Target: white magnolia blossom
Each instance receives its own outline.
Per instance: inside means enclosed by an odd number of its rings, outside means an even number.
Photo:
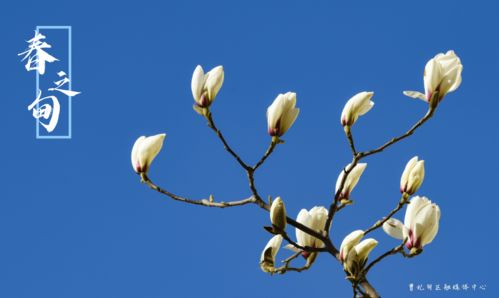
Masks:
[[[296,119],[298,115],[300,110],[296,106],[296,93],[292,92],[288,92],[284,94],[279,94],[273,102],[268,108],[267,111],[268,133],[272,136],[276,136],[280,137],[290,128]]]
[[[147,173],[148,170],[152,162],[157,155],[160,151],[162,147],[166,134],[159,134],[152,136],[148,137],[142,136],[137,139],[133,146],[131,154],[131,162],[135,172],[140,173]]]
[[[350,98],[343,108],[341,116],[341,122],[342,126],[350,126],[354,124],[357,120],[359,116],[363,115],[369,111],[374,105],[374,102],[370,100],[375,92],[368,92],[364,91],[357,94]]]
[[[344,269],[349,272],[354,274],[358,272],[364,265],[367,259],[370,252],[376,247],[379,242],[372,238],[364,239],[363,241],[359,241],[364,237],[364,232],[361,230],[356,230],[347,235],[342,242],[340,248],[340,260],[344,265]]]
[[[202,67],[199,64],[195,69],[193,73],[191,84],[192,93],[195,101],[198,106],[204,108],[209,107],[215,99],[223,83],[224,79],[224,71],[223,66],[218,66],[214,68],[205,74]]]
[[[424,197],[414,196],[411,200],[406,210],[404,224],[397,219],[391,218],[383,224],[383,230],[389,235],[399,240],[407,239],[405,244],[408,249],[421,249],[426,245],[432,242],[438,232],[440,216],[440,208],[435,204],[431,202],[428,198]]]
[[[328,217],[328,210],[324,207],[320,206],[316,206],[309,210],[303,209],[298,214],[296,221],[322,234],[324,231],[325,224]],[[297,244],[303,247],[321,248],[325,246],[323,242],[315,237],[306,233],[300,229],[296,228],[296,234]],[[298,253],[300,250],[291,244],[290,244],[285,247]],[[315,254],[310,254],[307,252],[303,251],[302,254],[306,259],[311,256],[315,257]]]
[[[434,99],[438,102],[442,100],[447,93],[455,91],[460,85],[462,80],[461,76],[463,68],[459,57],[450,49],[446,54],[440,53],[428,61],[425,67],[424,76],[424,80],[425,94],[415,91],[404,91],[404,95],[414,98],[419,98],[429,103],[435,91],[438,91],[438,98]]]
[[[346,259],[349,251],[356,245],[357,245],[364,236],[364,232],[361,230],[355,230],[345,237],[341,244],[340,249],[340,261],[344,262]]]
[[[284,203],[280,197],[277,197],[272,203],[270,210],[270,217],[272,225],[279,230],[284,230],[286,225],[286,211]]]
[[[275,258],[279,250],[283,240],[283,237],[280,235],[276,235],[270,239],[262,252],[260,260],[260,266],[262,270],[262,271],[271,273],[274,272],[275,266]]]
[[[348,199],[352,191],[357,184],[366,167],[367,167],[367,163],[358,163],[350,172],[347,177],[343,186],[341,193],[340,198],[344,199]],[[342,170],[340,174],[337,179],[335,192],[337,192],[341,185],[341,181],[342,181],[345,174],[346,173]],[[346,166],[347,170],[351,165],[351,163]]]
[[[402,193],[406,193],[410,195],[414,194],[419,188],[423,182],[425,174],[424,160],[418,160],[418,156],[415,156],[407,163],[400,180],[400,190]]]

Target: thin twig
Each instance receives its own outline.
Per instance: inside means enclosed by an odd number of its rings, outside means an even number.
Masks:
[[[207,115],[204,117],[206,118],[208,122],[208,126],[216,133],[218,137],[222,142],[226,151],[230,153],[245,170],[247,170],[251,168],[238,156],[228,144],[222,133],[216,126],[213,120],[211,112],[212,111],[208,111]]]
[[[323,247],[319,248],[306,246],[302,246],[297,243],[291,239],[290,238],[286,232],[281,233],[281,234],[284,240],[285,240],[296,248],[306,252],[323,252],[328,251],[327,249]]]
[[[268,148],[265,153],[262,157],[253,167],[253,171],[256,171],[266,160],[272,153],[277,145],[279,144],[279,140],[276,138],[272,138],[272,140]]]
[[[312,265],[307,262],[303,267],[295,268],[297,267],[289,267],[289,262],[286,263],[286,264],[278,268],[275,268],[275,273],[283,274],[289,271],[297,272],[301,272],[309,269],[311,266]],[[293,259],[297,258],[294,256],[296,255],[295,253],[292,257],[292,259]],[[296,254],[300,255],[299,253]],[[288,259],[290,259],[289,257]]]
[[[209,198],[207,199],[195,200],[179,196],[159,187],[153,182],[150,179],[147,175],[143,174],[142,177],[143,182],[149,186],[150,188],[171,198],[178,201],[191,204],[204,206],[209,207],[225,208],[230,207],[240,206],[256,202],[256,198],[252,196],[248,198],[242,200],[234,201],[226,201],[216,202]]]
[[[397,137],[393,138],[392,139],[381,146],[375,149],[367,151],[361,152],[359,154],[361,159],[362,158],[363,158],[380,152],[392,145],[406,138],[411,135],[421,126],[432,117],[435,111],[436,107],[431,107],[431,105],[424,117],[422,118],[415,124],[405,133]]]
[[[366,275],[371,268],[385,258],[391,255],[393,255],[403,251],[404,245],[404,243],[403,243],[396,247],[395,247],[381,255],[370,263],[371,264],[367,265],[365,269],[363,270],[363,274]]]
[[[348,141],[350,146],[351,152],[352,150],[352,154],[354,157],[358,154],[357,153],[354,142],[353,136],[351,131],[351,127],[349,126],[345,126],[345,132],[347,136]]]
[[[357,285],[354,283],[352,283],[353,297],[353,298],[357,298]]]
[[[290,262],[292,261],[301,255],[301,252],[297,252],[281,262],[285,264],[283,266],[276,268],[275,267],[274,273],[284,274],[287,270],[289,267]]]
[[[379,220],[374,224],[370,227],[364,231],[364,235],[366,235],[371,232],[379,228],[394,215],[406,204],[408,203],[408,195],[404,193],[398,203],[396,207],[388,213],[388,215],[383,218],[384,219]]]

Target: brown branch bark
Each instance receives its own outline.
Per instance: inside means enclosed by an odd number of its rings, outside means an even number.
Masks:
[[[398,203],[396,207],[388,213],[388,215],[383,218],[384,219],[379,220],[374,224],[370,227],[364,231],[364,235],[366,235],[371,232],[379,228],[394,215],[406,204],[408,203],[408,195],[404,193]]]
[[[360,158],[362,158],[381,152],[385,149],[398,142],[412,135],[415,131],[432,117],[436,109],[436,107],[430,107],[429,109],[423,118],[422,118],[415,124],[405,133],[397,137],[393,138],[378,148],[362,152],[359,153]]]
[[[195,200],[176,195],[158,186],[145,174],[143,174],[142,177],[143,182],[147,185],[152,189],[169,197],[177,201],[195,205],[199,205],[207,207],[211,207],[224,208],[231,207],[240,206],[256,202],[256,199],[252,196],[248,198],[240,200],[234,201],[226,201],[216,202],[209,198],[205,199]]]

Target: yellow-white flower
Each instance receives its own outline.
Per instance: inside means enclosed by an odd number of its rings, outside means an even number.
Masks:
[[[288,92],[284,94],[279,94],[273,102],[268,108],[267,111],[268,133],[272,136],[282,136],[292,125],[296,119],[299,113],[299,109],[295,107],[296,105],[296,93]]]
[[[340,260],[344,265],[344,269],[352,274],[358,273],[365,263],[367,259],[369,254],[374,248],[378,243],[375,239],[371,238],[366,239],[360,242],[364,235],[364,232],[361,230],[356,230],[347,235],[342,242],[340,249]]]
[[[389,235],[399,240],[407,239],[405,244],[408,249],[415,249],[420,250],[426,245],[432,242],[436,235],[439,229],[440,209],[436,204],[431,202],[428,198],[424,197],[415,196],[411,200],[406,210],[404,224],[397,219],[391,218],[383,224],[383,230]]]
[[[405,168],[401,177],[400,184],[400,190],[402,193],[406,193],[410,195],[414,194],[419,188],[423,182],[425,174],[424,164],[424,160],[418,160],[417,155],[408,162]]]
[[[363,115],[369,111],[374,105],[374,102],[370,100],[375,92],[368,92],[364,91],[357,94],[350,98],[343,108],[341,116],[341,122],[342,126],[350,126],[354,124],[357,120],[359,116]]]
[[[280,248],[283,238],[281,235],[276,235],[270,239],[264,249],[261,255],[260,262],[260,266],[262,270],[262,271],[271,273],[274,272],[275,266],[275,258]]]
[[[315,206],[309,211],[303,208],[299,213],[296,220],[300,223],[320,233],[324,233],[325,224],[328,216],[328,211],[325,207],[319,206]],[[306,233],[300,229],[296,228],[296,236],[297,242],[300,246],[305,247],[319,248],[324,247],[324,243],[320,240],[313,236]],[[308,252],[302,251],[302,255],[306,258],[310,257],[314,258],[316,254],[311,254]],[[301,251],[292,245],[290,244],[285,247],[296,252]]]
[[[357,245],[364,236],[364,232],[361,230],[356,230],[347,235],[342,242],[340,248],[340,261],[343,262],[345,261],[348,255],[348,252],[356,245]]]
[[[367,163],[358,163],[350,172],[347,177],[343,186],[340,196],[341,199],[348,199],[352,191],[357,184],[366,167],[367,167]],[[341,181],[342,181],[345,174],[346,173],[342,170],[340,174],[337,179],[336,186],[336,193],[341,185]],[[345,168],[347,169],[352,165],[350,164]]]
[[[218,66],[214,68],[205,74],[202,67],[199,64],[195,69],[193,73],[191,84],[192,93],[197,106],[204,108],[209,107],[215,99],[223,83],[224,79],[224,71],[223,66]]]
[[[270,210],[270,216],[271,222],[274,228],[275,228],[279,231],[283,231],[285,229],[286,225],[286,211],[284,203],[280,197],[277,197],[272,203]]]
[[[435,92],[438,92],[438,96],[434,99],[438,102],[442,100],[447,93],[455,91],[460,85],[462,80],[462,75],[463,65],[462,65],[459,57],[450,49],[446,54],[440,53],[428,61],[425,67],[424,76],[424,80],[425,94],[415,91],[404,91],[404,95],[414,98],[418,98],[428,102],[430,102]]]
[[[152,136],[148,137],[142,136],[137,139],[133,146],[131,154],[131,159],[132,165],[136,173],[147,173],[148,170],[152,162],[157,155],[160,151],[162,147],[166,134],[160,134]]]

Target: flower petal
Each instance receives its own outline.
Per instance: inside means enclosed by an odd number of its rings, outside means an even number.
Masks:
[[[427,101],[426,96],[420,92],[416,91],[403,91],[403,94],[409,97],[417,99],[420,99],[424,101]]]
[[[382,227],[383,229],[388,235],[397,239],[403,240],[404,238],[404,227],[403,223],[396,219],[392,218],[390,218],[384,223]]]

